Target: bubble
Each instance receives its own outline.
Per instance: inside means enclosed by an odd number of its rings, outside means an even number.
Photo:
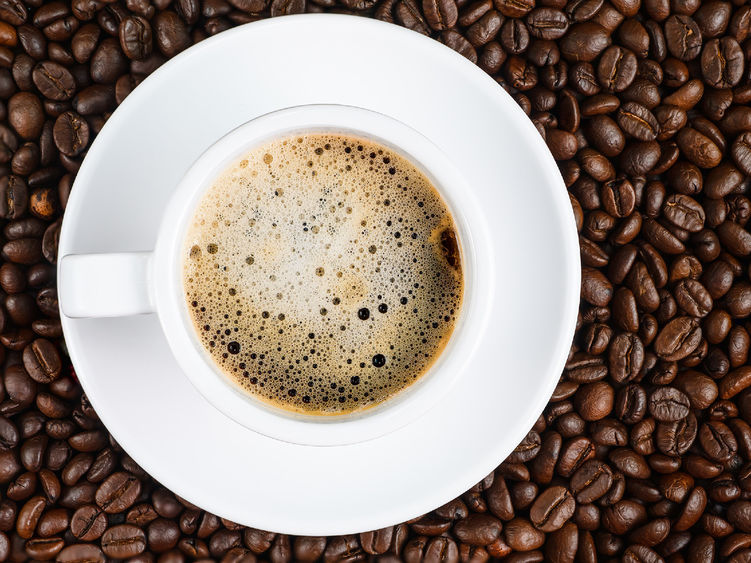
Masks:
[[[358,318],[362,320],[367,320],[370,316],[370,312],[368,308],[360,308],[358,312]]]

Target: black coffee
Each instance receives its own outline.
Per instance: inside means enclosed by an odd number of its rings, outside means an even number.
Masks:
[[[185,238],[184,283],[186,299],[200,342],[223,372],[256,397],[284,409],[319,414],[339,414],[369,407],[388,399],[419,379],[440,355],[454,328],[464,295],[461,254],[451,213],[428,178],[406,159],[390,149],[367,139],[333,133],[297,135],[275,140],[253,150],[221,174],[200,201]]]

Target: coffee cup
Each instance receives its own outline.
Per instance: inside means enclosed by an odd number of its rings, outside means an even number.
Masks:
[[[212,144],[187,171],[176,188],[162,220],[155,248],[126,253],[69,255],[60,257],[59,299],[62,312],[72,318],[121,316],[156,313],[171,349],[184,374],[207,401],[236,422],[263,435],[283,441],[310,446],[334,446],[363,442],[400,429],[434,407],[461,374],[488,322],[487,313],[493,300],[494,270],[488,227],[470,188],[444,152],[422,134],[394,118],[366,109],[350,106],[320,104],[293,107],[260,116],[236,128]],[[217,175],[251,148],[286,135],[319,132],[357,136],[377,142],[409,160],[425,174],[445,202],[453,217],[462,251],[463,302],[448,343],[424,375],[396,395],[368,409],[335,416],[317,416],[274,407],[247,394],[217,368],[198,340],[184,296],[181,249],[192,214]]]

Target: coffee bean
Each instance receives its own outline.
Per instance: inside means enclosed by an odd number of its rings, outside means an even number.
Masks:
[[[596,23],[590,22],[584,22],[575,24],[569,28],[568,32],[562,37],[559,45],[563,56],[570,61],[583,61],[588,62],[593,60],[610,45],[611,39],[605,28]]]
[[[583,464],[571,477],[571,490],[575,497],[577,502],[585,504],[593,502],[603,496],[609,489],[612,484],[612,471],[608,465],[596,460],[590,460]]]
[[[37,532],[42,538],[49,538],[62,533],[67,529],[69,521],[67,510],[58,508],[54,509],[48,510],[43,514],[38,523]]]
[[[645,141],[650,141],[656,139],[658,131],[660,131],[660,125],[655,117],[647,108],[640,104],[633,102],[629,102],[619,107],[617,114],[618,118],[618,123],[623,131],[636,138]]]
[[[553,40],[560,38],[565,35],[569,25],[567,17],[562,11],[548,7],[542,7],[532,10],[526,17],[526,23],[532,36],[540,39]]]
[[[711,378],[698,372],[692,371],[687,371],[680,374],[674,381],[675,387],[681,391],[687,396],[692,408],[704,409],[710,406],[718,396],[718,387]]]
[[[628,448],[617,448],[611,452],[609,458],[616,468],[627,476],[631,477],[644,479],[650,476],[650,470],[643,456]]]
[[[607,48],[601,56],[598,66],[598,80],[602,87],[611,92],[620,92],[626,89],[633,81],[636,75],[637,63],[635,55],[630,50],[614,45]]]
[[[103,535],[101,541],[102,549],[107,556],[118,559],[130,558],[140,554],[146,549],[146,534],[139,528],[135,526],[127,524],[122,524],[108,529]]]
[[[49,383],[59,376],[61,368],[61,359],[54,345],[49,341],[41,338],[36,340],[25,348],[23,354],[23,360],[25,369],[34,380],[41,383]]]
[[[630,333],[621,333],[611,340],[609,351],[609,363],[610,373],[614,380],[620,383],[636,378],[640,371],[644,361],[644,349],[643,344],[637,335]]]
[[[515,518],[505,525],[503,534],[505,542],[514,550],[526,552],[536,549],[542,546],[545,541],[545,534],[534,527],[528,520],[521,518]]]
[[[649,410],[656,420],[663,422],[670,422],[682,419],[688,414],[690,404],[688,398],[682,392],[675,388],[667,386],[659,388],[652,393],[649,400]]]
[[[9,175],[0,178],[0,216],[9,219],[14,219],[19,217],[24,214],[28,207],[28,192],[26,184],[21,177],[14,175]]]
[[[68,111],[59,116],[55,122],[54,129],[54,141],[59,150],[64,154],[70,156],[75,156],[81,153],[86,147],[89,141],[89,128],[87,123],[82,117],[71,111]]]
[[[452,28],[456,24],[458,17],[458,10],[454,0],[424,0],[422,5],[426,20],[432,29],[439,31]]]
[[[18,515],[18,519],[16,525],[16,531],[20,537],[27,539],[32,537],[38,523],[40,517],[46,506],[47,500],[41,496],[35,496],[27,501],[20,509]]]
[[[668,18],[665,23],[665,34],[668,50],[677,58],[684,61],[690,60],[698,56],[702,45],[702,39],[701,32],[697,24],[690,16],[684,15],[673,15]]]
[[[53,538],[36,538],[28,540],[25,544],[25,551],[27,555],[36,560],[46,560],[51,559],[61,551],[65,545],[65,543],[63,539],[59,537]]]
[[[726,221],[716,227],[716,232],[721,243],[731,254],[739,256],[746,256],[751,254],[751,234],[741,226],[731,221]]]
[[[153,21],[156,43],[160,51],[167,57],[172,57],[189,46],[190,40],[187,29],[182,21],[177,14],[171,11],[166,11],[158,13]]]
[[[704,209],[699,205],[697,201],[687,195],[679,194],[674,194],[667,198],[662,207],[663,216],[674,225],[691,232],[698,232],[704,227],[705,217]]]
[[[483,546],[488,545],[500,537],[502,526],[500,521],[491,516],[483,514],[471,514],[465,519],[459,521],[454,525],[453,532],[459,540],[470,545]]]
[[[447,46],[451,48],[472,62],[477,62],[477,52],[471,43],[459,33],[453,30],[447,30],[441,33],[441,41]],[[411,0],[400,0],[404,3]]]
[[[533,430],[531,430],[508,458],[510,462],[526,462],[534,458],[539,452],[541,444],[541,440],[539,434]]]
[[[612,285],[599,270],[588,268],[584,268],[582,272],[582,290],[581,295],[586,301],[595,305],[606,306],[611,300],[613,293]]]
[[[566,521],[573,515],[575,507],[575,501],[568,489],[561,486],[553,486],[542,492],[537,498],[530,509],[530,518],[534,526],[538,529],[544,532],[550,532],[561,528]]]
[[[717,421],[711,421],[701,425],[699,432],[699,441],[703,449],[710,458],[722,462],[727,461],[737,450],[737,442],[730,429],[724,423]]]
[[[603,184],[601,195],[602,204],[607,212],[614,217],[621,218],[628,216],[633,212],[636,201],[636,196],[634,188],[630,181],[624,178],[611,180]]]
[[[647,410],[647,396],[645,391],[641,386],[634,384],[630,384],[620,389],[617,394],[615,412],[619,419],[626,423],[631,424],[637,423],[642,420]]]
[[[394,527],[390,527],[360,534],[360,543],[364,551],[371,555],[377,555],[385,553],[391,546],[393,535]],[[320,545],[315,548],[315,552],[320,551],[315,559],[319,557],[324,550],[326,543],[324,539],[322,548]],[[305,550],[310,552],[310,547]],[[299,558],[299,554],[295,555]],[[296,545],[296,552],[298,550]]]
[[[722,154],[720,150],[711,140],[694,129],[687,127],[679,131],[676,138],[679,147],[684,155],[692,162],[698,166],[704,168],[712,168],[718,165],[722,158]]]
[[[702,52],[701,61],[702,72],[705,79],[710,85],[716,88],[726,88],[734,86],[740,81],[744,67],[744,57],[738,42],[732,37],[724,37],[720,39],[713,39],[705,44]]]
[[[422,518],[413,523],[412,527],[415,532],[421,535],[434,536],[442,534],[446,532],[450,529],[452,522],[448,520],[430,515]],[[478,498],[478,502],[483,502],[483,501]]]
[[[530,40],[530,34],[528,29],[521,20],[509,19],[504,22],[500,27],[500,34],[499,38],[502,46],[509,54],[520,54],[525,52],[529,48]],[[479,20],[479,22],[488,17],[487,14]],[[471,29],[475,28],[477,24],[474,24]]]
[[[18,134],[25,139],[35,139],[39,137],[44,121],[43,107],[38,97],[34,94],[30,92],[20,92],[12,96],[8,102],[8,120],[10,124]]]
[[[133,505],[141,490],[141,482],[134,476],[125,472],[118,472],[108,477],[99,487],[96,492],[96,502],[99,507],[109,514],[123,512]]]
[[[152,31],[151,26],[147,20],[140,16],[131,16],[122,20],[119,25],[119,33],[120,45],[124,54],[130,59],[140,60],[150,56],[152,49]]]
[[[655,342],[655,350],[659,357],[668,360],[679,360],[684,358],[694,351],[699,344],[701,337],[701,329],[697,321],[690,317],[679,317],[669,322],[662,331],[660,331]]]
[[[157,519],[159,516],[156,512],[153,507],[147,504],[139,504],[129,510],[126,516],[126,522],[139,526],[143,526]],[[194,528],[192,533],[196,532]],[[197,526],[197,522],[193,523]]]
[[[59,563],[79,563],[84,561],[87,563],[105,563],[106,559],[104,554],[100,548],[92,544],[82,543],[70,545],[66,547],[58,553],[56,560]]]
[[[32,79],[42,95],[51,100],[63,101],[72,98],[75,91],[76,85],[73,77],[69,71],[63,66],[54,62],[49,61],[45,61],[35,65],[32,75]]]

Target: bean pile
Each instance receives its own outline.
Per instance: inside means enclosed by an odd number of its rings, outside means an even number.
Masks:
[[[751,322],[751,232],[745,228],[751,216],[751,5],[741,0],[236,0],[0,0],[0,285],[3,305],[0,310],[0,561],[52,560],[63,562],[216,560],[229,562],[356,561],[382,555],[381,560],[483,562],[496,557],[511,562],[621,560],[631,562],[751,561]],[[576,337],[563,375],[547,408],[521,444],[496,470],[456,500],[412,521],[377,531],[342,537],[293,537],[245,528],[203,511],[169,492],[148,476],[108,435],[81,391],[64,352],[54,278],[60,223],[74,177],[88,146],[113,110],[149,72],[192,44],[235,25],[270,16],[324,11],[372,16],[433,37],[479,65],[513,95],[546,140],[568,186],[579,229],[582,263],[581,307]]]

